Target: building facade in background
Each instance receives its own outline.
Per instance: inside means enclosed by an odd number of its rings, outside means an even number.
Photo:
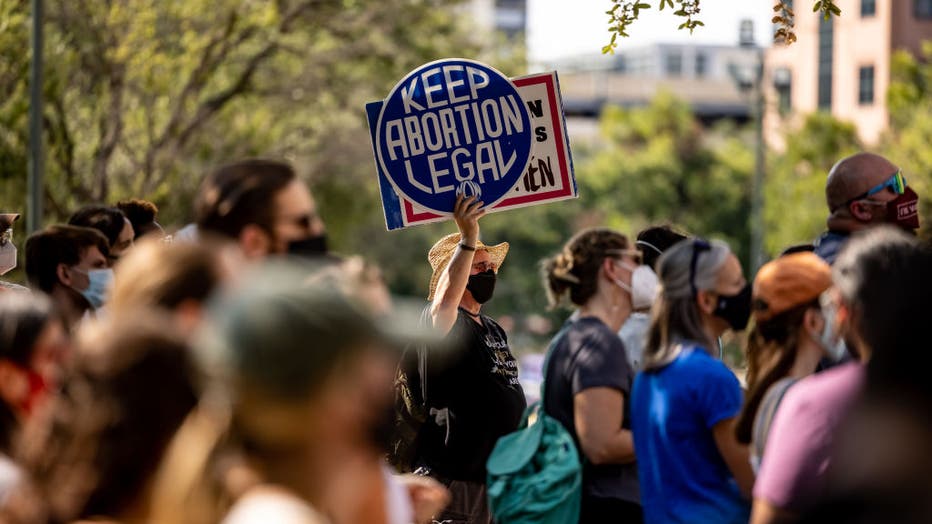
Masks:
[[[517,39],[523,40],[527,27],[527,0],[470,0],[467,5],[476,24],[481,29],[499,32],[504,35],[510,41]]]
[[[889,124],[886,95],[890,80],[892,54],[898,50],[905,50],[919,56],[923,40],[932,40],[932,0],[835,0],[843,14],[827,21],[811,10],[811,1],[795,2],[795,30],[798,40],[790,46],[777,45],[767,51],[765,86],[768,98],[765,126],[769,144],[779,149],[783,145],[780,138],[786,130],[799,125],[802,117],[816,111],[825,111],[840,119],[853,122],[857,127],[860,138],[867,145],[875,145]]]
[[[568,116],[596,118],[605,104],[632,107],[647,105],[659,92],[667,91],[690,104],[697,118],[707,123],[721,119],[748,120],[751,115],[749,91],[741,88],[742,82],[747,83],[758,59],[759,48],[751,46],[694,45],[690,44],[661,44],[633,48],[621,48],[612,56],[596,55],[571,58],[544,64],[543,68],[558,70],[565,111]]]

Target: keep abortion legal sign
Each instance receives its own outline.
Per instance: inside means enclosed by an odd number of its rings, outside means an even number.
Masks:
[[[366,107],[387,226],[389,230],[448,219],[458,194],[476,195],[490,212],[577,197],[556,74],[550,73],[511,80],[489,66],[467,59],[447,59],[426,64],[411,72],[397,84],[385,101],[368,103]]]

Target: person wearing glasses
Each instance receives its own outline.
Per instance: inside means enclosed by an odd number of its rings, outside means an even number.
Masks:
[[[746,327],[751,313],[751,290],[737,258],[724,242],[689,239],[675,244],[659,259],[658,272],[662,291],[654,307],[654,314],[643,358],[643,371],[637,375],[632,392],[631,415],[645,523],[693,522],[747,523],[750,512],[749,497],[754,478],[749,461],[748,448],[735,439],[734,425],[743,403],[741,385],[732,371],[715,356],[716,340],[727,331],[741,331]]]
[[[492,523],[486,495],[486,461],[499,438],[517,429],[526,405],[524,393],[518,379],[518,365],[510,349],[506,333],[502,327],[482,311],[483,305],[492,298],[499,270],[508,251],[509,244],[486,245],[479,241],[479,220],[486,212],[475,196],[466,198],[459,196],[452,214],[459,232],[442,237],[430,250],[428,256],[433,273],[430,281],[428,299],[431,303],[425,313],[434,329],[444,337],[443,343],[419,350],[416,365],[402,363],[408,387],[400,394],[419,396],[426,419],[418,430],[414,454],[416,473],[430,475],[448,488],[451,496],[450,504],[434,521],[451,523]]]
[[[616,333],[635,308],[634,295],[645,276],[654,284],[654,274],[641,265],[641,255],[624,235],[609,229],[588,229],[577,234],[567,242],[560,253],[546,260],[543,266],[544,284],[552,307],[567,300],[578,308],[578,314],[568,321],[551,342],[545,375],[543,409],[562,424],[574,438],[583,463],[583,490],[580,524],[610,522],[636,523],[643,521],[629,408],[634,372],[627,356],[626,347]]]
[[[898,167],[882,156],[871,153],[859,153],[840,160],[831,170],[826,183],[825,194],[830,214],[827,220],[827,230],[815,242],[815,253],[832,265],[851,233],[886,223],[895,225],[909,232],[919,229],[918,195],[907,183],[906,178]]]
[[[248,159],[223,166],[208,175],[204,180],[195,201],[195,213],[198,234],[212,234],[231,239],[238,245],[246,258],[256,260],[272,255],[285,255],[323,256],[327,254],[326,233],[324,223],[318,214],[316,204],[306,184],[296,176],[294,169],[287,163],[262,159]]]

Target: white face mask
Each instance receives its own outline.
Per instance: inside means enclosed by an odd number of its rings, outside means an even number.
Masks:
[[[834,362],[838,362],[848,355],[848,351],[844,339],[836,333],[834,328],[836,312],[833,306],[822,306],[822,312],[825,323],[821,335],[817,341],[822,348],[828,358]]]
[[[658,293],[659,283],[657,276],[649,266],[641,265],[634,267],[628,265],[624,263],[618,263],[623,267],[633,273],[631,279],[632,283],[630,286],[618,279],[614,280],[617,285],[629,293],[632,298],[632,306],[634,310],[640,310],[650,308],[654,302]]]
[[[2,244],[0,244],[0,275],[5,274],[17,266],[17,250],[12,241],[12,235],[8,233],[4,233],[3,236]]]

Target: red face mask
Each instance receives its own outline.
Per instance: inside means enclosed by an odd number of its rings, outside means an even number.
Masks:
[[[895,199],[887,203],[887,213],[886,218],[887,222],[894,224],[904,229],[911,230],[919,229],[918,201],[918,197],[917,193],[907,186],[904,192]]]
[[[28,385],[29,389],[27,395],[20,406],[24,413],[28,415],[32,414],[35,409],[44,402],[48,395],[49,389],[49,385],[42,376],[35,371],[29,368],[22,368],[27,375]]]

